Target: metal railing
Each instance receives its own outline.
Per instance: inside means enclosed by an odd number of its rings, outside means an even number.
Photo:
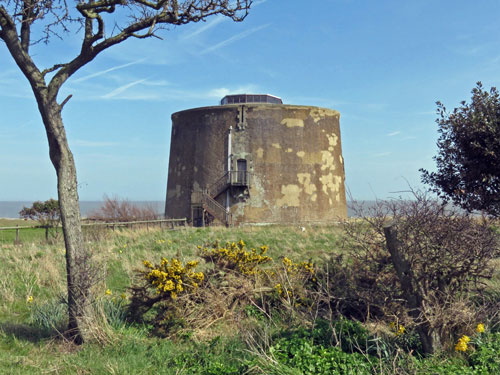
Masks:
[[[227,226],[231,226],[232,222],[232,215],[227,211],[225,207],[220,204],[209,195],[207,191],[203,191],[201,197],[201,201],[203,208],[216,218]]]
[[[212,198],[216,198],[216,197],[227,189],[230,180],[229,177],[229,172],[226,171],[215,183],[208,187],[208,193]]]
[[[235,186],[248,186],[250,185],[250,181],[251,173],[247,171],[232,171],[228,172],[230,176],[228,184]]]
[[[247,171],[226,171],[216,182],[209,186],[207,190],[209,195],[213,198],[215,198],[223,192],[230,186],[250,186],[251,173]]]

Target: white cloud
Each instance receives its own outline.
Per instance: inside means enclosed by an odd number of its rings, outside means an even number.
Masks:
[[[137,64],[145,60],[146,59],[141,59],[132,62],[120,65],[101,71],[82,77],[72,81],[76,83],[80,82],[99,76],[103,75],[110,72],[120,69],[133,65]]]
[[[395,132],[388,133],[387,136],[391,137],[401,134],[401,131],[393,131]]]
[[[219,88],[215,88],[207,92],[206,95],[207,98],[211,98],[222,99],[224,96],[233,94],[252,93],[256,93],[258,90],[256,85],[250,84],[249,85],[241,86],[233,89],[229,89],[224,87]]]
[[[140,79],[142,80],[137,80],[133,82],[123,85],[110,92],[109,93],[102,96],[101,98],[105,99],[109,99],[114,97],[123,92],[129,88],[137,85],[147,80],[145,79]]]
[[[214,45],[203,50],[200,54],[202,55],[216,50],[226,46],[234,42],[244,38],[269,26],[271,24],[265,24],[242,32]]]
[[[214,27],[225,20],[225,18],[221,16],[221,17],[212,18],[210,21],[206,21],[204,25],[197,28],[193,31],[182,36],[181,37],[183,40],[195,37]]]

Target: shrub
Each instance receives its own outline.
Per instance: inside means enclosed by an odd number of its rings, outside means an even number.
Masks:
[[[204,274],[201,272],[194,272],[194,268],[198,265],[198,261],[190,261],[184,267],[181,261],[175,258],[169,260],[163,257],[159,264],[153,265],[149,260],[144,260],[143,265],[145,269],[137,271],[137,284],[131,287],[132,296],[129,308],[129,313],[132,319],[137,320],[141,319],[156,303],[163,302],[163,304],[158,311],[155,319],[158,324],[166,318],[168,309],[169,303],[177,299],[180,294],[194,291],[204,279]]]
[[[369,357],[358,353],[345,353],[338,347],[329,347],[325,348],[323,345],[315,344],[310,340],[299,335],[293,335],[295,336],[279,339],[270,348],[271,355],[279,362],[300,371],[303,375],[336,375],[351,374],[366,375],[371,374],[372,365],[369,360]]]
[[[499,245],[498,236],[489,220],[454,211],[422,194],[415,193],[415,200],[404,200],[381,202],[369,212],[362,214],[362,220],[348,222],[345,227],[349,240],[349,249],[357,272],[352,280],[364,290],[363,284],[368,284],[376,297],[385,302],[379,306],[386,315],[407,316],[419,334],[424,352],[431,353],[437,349],[458,329],[475,320],[476,313],[468,298],[471,293],[479,293],[484,286],[483,281],[492,277],[493,269],[491,261],[499,255]],[[372,299],[369,303],[378,304]]]
[[[221,247],[218,242],[213,243],[212,248],[198,246],[201,256],[205,261],[214,263],[218,268],[236,270],[245,275],[255,275],[258,271],[257,266],[273,261],[270,257],[265,255],[267,251],[267,246],[261,246],[259,250],[252,248],[250,251],[246,250],[246,245],[241,239],[238,243],[232,242],[233,243],[227,242],[225,246]]]
[[[475,370],[476,374],[481,375],[497,374],[500,373],[500,333],[484,333],[484,326],[479,325],[475,333],[470,342],[472,349],[468,357],[469,363]]]
[[[158,215],[155,209],[151,206],[140,207],[131,203],[127,200],[120,200],[117,198],[110,198],[105,195],[103,204],[97,211],[90,213],[88,218],[92,220],[111,222],[125,222],[143,220],[153,220],[157,219]]]
[[[58,236],[57,228],[60,222],[60,211],[59,204],[58,200],[50,199],[44,202],[38,201],[33,203],[31,207],[24,207],[19,213],[20,217],[27,219],[34,220],[38,221],[39,225],[45,229],[45,235],[47,242],[49,239],[49,228],[55,228],[55,231],[51,231],[55,240]]]

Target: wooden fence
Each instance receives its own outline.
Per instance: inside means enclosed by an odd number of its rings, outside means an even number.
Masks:
[[[179,228],[183,228],[187,227],[187,221],[186,217],[181,219],[168,219],[146,220],[137,221],[119,222],[102,222],[98,221],[94,222],[82,222],[82,227],[100,227],[109,228],[113,230],[117,228],[131,228],[139,226],[146,227],[148,230],[150,226],[156,226],[168,228],[173,230]],[[4,227],[0,227],[0,231],[12,230],[16,230],[15,242],[19,243],[21,239],[20,231],[28,229],[45,229],[46,237],[48,233],[48,227],[38,225],[24,226],[15,225],[17,226]],[[61,228],[60,224],[57,228]]]

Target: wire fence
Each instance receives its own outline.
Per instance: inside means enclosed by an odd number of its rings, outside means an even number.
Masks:
[[[82,228],[90,228],[94,227],[115,230],[118,228],[135,228],[140,227],[148,229],[151,227],[156,227],[174,230],[187,227],[188,223],[186,218],[182,218],[180,219],[168,219],[146,220],[132,221],[116,222],[94,221],[91,222],[87,221],[82,222]],[[46,241],[48,240],[49,234],[49,230],[55,229],[57,231],[62,228],[60,225],[56,227],[51,227],[36,225],[23,226],[18,225],[14,226],[0,227],[0,242],[6,242],[14,241],[14,243],[20,243],[24,240],[33,240],[36,236],[39,240],[44,233]]]

